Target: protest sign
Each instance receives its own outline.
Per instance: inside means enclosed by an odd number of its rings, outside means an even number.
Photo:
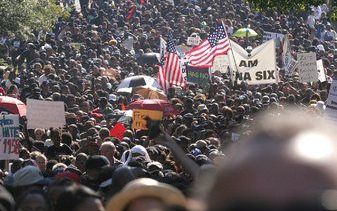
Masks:
[[[227,73],[228,71],[229,62],[228,55],[219,55],[214,58],[214,60],[213,65],[211,69],[211,73],[213,73],[217,71],[221,72],[222,73]]]
[[[275,39],[276,44],[276,48],[279,48],[281,46],[281,42],[283,38],[285,35],[277,33],[269,32],[264,32],[263,37],[263,42],[266,42],[273,39],[274,41]]]
[[[196,46],[200,44],[201,40],[202,39],[198,36],[194,36],[196,37],[188,37],[187,41],[187,45],[192,46]]]
[[[231,53],[228,53],[229,59],[230,68],[234,74],[233,75],[233,79],[240,83],[240,82],[245,81],[250,85],[266,84],[277,83],[279,80],[279,76],[278,71],[276,67],[276,60],[275,43],[273,39],[261,45],[254,49],[249,53],[239,45],[231,40]]]
[[[283,48],[281,58],[282,56],[282,61],[285,72],[286,75],[290,75],[292,74],[294,69],[296,65],[296,61],[293,57],[291,53],[291,46],[289,42],[288,36],[285,36],[284,39]]]
[[[66,124],[65,117],[64,102],[60,102],[44,101],[39,100],[27,99],[27,114],[26,116],[28,121],[27,126],[28,129],[42,128],[46,128],[47,129],[52,127],[55,128],[62,127]]]
[[[208,89],[210,86],[210,77],[209,68],[199,68],[188,66],[186,68],[187,75],[186,80],[187,78],[187,82],[191,83],[198,84],[198,86],[203,88],[204,90],[208,90]]]
[[[124,133],[126,129],[122,123],[118,122],[118,124],[117,122],[113,128],[111,128],[109,135],[110,133],[110,137],[115,137],[119,139],[117,140],[122,140],[123,138]]]
[[[296,68],[298,72],[300,82],[306,83],[310,82],[314,82],[318,80],[317,62],[316,59],[316,53],[312,52],[308,53],[299,53],[297,56],[297,64]]]
[[[138,109],[134,109],[133,112],[133,119],[132,128],[135,130],[141,129],[142,130],[146,130],[148,129],[146,123],[146,118],[148,118],[152,120],[162,120],[163,116],[163,112],[162,111],[148,110]]]
[[[328,97],[327,102],[325,113],[326,118],[335,121],[337,121],[337,80],[334,79],[332,82],[329,93]]]
[[[319,60],[317,60],[318,77],[318,79],[321,83],[322,82],[326,81],[326,76],[323,64],[323,60],[321,59]]]
[[[17,115],[4,115],[0,116],[0,123],[1,127],[0,138],[1,141],[0,146],[0,160],[14,160],[19,159],[19,151],[20,147],[19,138],[19,134],[20,130],[19,125],[19,116]]]

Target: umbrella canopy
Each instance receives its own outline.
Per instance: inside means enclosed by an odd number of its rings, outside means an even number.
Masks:
[[[154,99],[146,99],[144,100],[138,100],[130,104],[127,108],[130,109],[141,109],[148,110],[163,111],[163,115],[165,116],[169,116],[171,114],[175,114],[176,112],[175,108],[166,100]]]
[[[0,112],[7,112],[11,114],[18,114],[20,117],[25,116],[26,116],[26,105],[21,101],[15,98],[10,97],[6,96],[0,96]]]
[[[252,29],[248,28],[242,28],[238,30],[232,35],[235,37],[243,38],[248,37],[255,37],[259,35]]]
[[[133,89],[133,94],[138,94],[145,98],[146,99],[158,99],[167,100],[167,98],[163,91],[156,89],[151,88],[153,87],[148,87],[140,86],[142,87],[137,87]]]
[[[142,86],[148,87],[159,88],[159,86],[157,82],[154,78],[148,76],[142,75],[137,75],[139,76],[134,76],[126,78],[120,82],[119,86],[118,84],[117,91],[121,89],[137,87]]]

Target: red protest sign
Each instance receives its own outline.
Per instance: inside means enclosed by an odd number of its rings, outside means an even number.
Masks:
[[[111,137],[115,137],[119,139],[120,140],[124,139],[123,138],[123,135],[126,129],[123,124],[118,122],[114,127],[110,129],[110,135]]]

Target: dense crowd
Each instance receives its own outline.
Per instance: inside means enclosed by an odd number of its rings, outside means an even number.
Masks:
[[[0,56],[11,66],[0,69],[1,86],[0,92],[4,95],[16,98],[26,103],[27,98],[50,101],[63,101],[65,105],[66,125],[62,128],[26,130],[26,121],[22,119],[20,159],[11,162],[9,170],[3,169],[0,194],[0,210],[58,210],[62,211],[79,210],[121,210],[185,210],[189,207],[193,210],[227,210],[222,205],[224,197],[235,200],[240,193],[245,194],[242,199],[246,200],[255,189],[245,182],[254,177],[252,168],[256,165],[260,172],[261,183],[255,182],[272,192],[284,183],[265,184],[268,178],[262,168],[273,169],[278,163],[276,159],[287,155],[277,153],[277,148],[286,152],[286,142],[282,143],[280,139],[288,140],[305,129],[318,129],[313,126],[279,124],[278,128],[268,128],[276,134],[264,130],[256,136],[254,126],[261,124],[256,115],[266,111],[269,117],[278,118],[283,111],[295,107],[315,117],[321,116],[324,111],[329,89],[337,63],[337,35],[327,17],[329,8],[324,4],[300,15],[283,14],[273,11],[254,12],[243,0],[180,0],[166,1],[146,0],[144,4],[139,5],[129,21],[125,17],[134,1],[110,0],[80,0],[81,11],[73,10],[68,20],[59,20],[52,31],[33,34],[26,40],[8,36],[0,45]],[[163,120],[160,137],[150,138],[144,130],[133,131],[129,123],[121,141],[110,136],[110,131],[130,103],[143,97],[139,95],[117,93],[116,88],[124,78],[136,75],[146,75],[156,78],[158,70],[157,63],[146,62],[144,54],[159,52],[161,35],[166,38],[168,31],[172,31],[177,45],[184,45],[188,37],[195,32],[204,40],[220,19],[224,21],[229,35],[240,28],[249,26],[261,35],[266,31],[289,35],[294,59],[299,52],[316,52],[318,59],[323,59],[328,80],[324,82],[300,83],[296,74],[289,76],[284,75],[283,63],[279,60],[281,82],[277,84],[249,86],[244,82],[240,84],[233,83],[228,73],[214,73],[207,92],[196,84],[190,84],[184,89],[171,86],[166,96],[177,112]],[[232,144],[248,137],[254,141],[249,145],[258,151],[244,153],[228,166],[229,170],[220,173],[214,186],[204,178],[204,174],[211,175],[227,158],[226,150]],[[252,39],[232,38],[243,47],[255,47],[262,43],[262,36]],[[271,138],[271,144],[262,147],[257,138]],[[233,210],[249,209],[250,205],[239,207],[233,206]],[[291,165],[301,164],[289,162],[285,172],[291,172]],[[275,166],[260,162],[270,160],[275,159]],[[65,1],[63,6],[71,5],[73,1]],[[227,178],[230,182],[222,184],[222,178]],[[113,76],[104,74],[108,71],[113,71]],[[261,155],[262,150],[268,151],[266,156]],[[276,171],[270,175],[281,177]],[[204,206],[201,199],[205,197],[207,201]],[[204,186],[213,187],[210,191]],[[240,189],[242,184],[247,190]],[[336,150],[335,144],[330,150]]]

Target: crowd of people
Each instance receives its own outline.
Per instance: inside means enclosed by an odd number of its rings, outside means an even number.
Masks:
[[[254,11],[243,0],[179,0],[165,1],[147,0],[139,4],[130,18],[126,19],[132,5],[138,2],[117,0],[80,0],[81,11],[73,10],[68,20],[59,19],[52,32],[36,32],[27,41],[10,36],[0,43],[0,56],[10,65],[0,70],[1,85],[0,92],[4,95],[19,99],[23,102],[32,99],[51,101],[63,101],[65,105],[66,126],[59,128],[26,130],[24,118],[20,137],[20,160],[11,161],[8,169],[3,169],[0,190],[0,210],[44,210],[140,211],[189,210],[305,210],[336,210],[335,192],[327,190],[336,188],[336,172],[329,164],[336,161],[335,155],[337,148],[328,126],[319,122],[324,110],[337,61],[337,34],[327,16],[329,9],[326,5],[312,7],[311,11],[299,15],[281,14],[276,11]],[[158,64],[144,62],[144,53],[159,53],[161,36],[165,37],[171,30],[177,45],[184,45],[188,37],[194,33],[205,39],[219,19],[223,20],[229,36],[237,29],[248,26],[261,35],[266,31],[289,35],[293,57],[300,52],[316,52],[318,59],[322,59],[328,80],[324,82],[300,83],[297,75],[285,76],[283,65],[279,60],[281,83],[267,85],[249,86],[244,81],[240,84],[234,83],[228,73],[215,73],[206,92],[196,84],[189,84],[183,89],[174,86],[168,90],[167,98],[176,110],[176,114],[164,119],[158,136],[151,138],[145,130],[132,130],[131,124],[125,124],[126,129],[121,140],[110,136],[110,132],[125,109],[130,103],[144,97],[136,94],[127,95],[116,92],[116,88],[124,78],[136,75],[145,75],[157,78]],[[254,48],[262,43],[262,36],[251,40],[232,38],[244,47],[250,46]],[[292,115],[280,114],[294,108],[305,112],[297,115],[305,117],[302,121]],[[257,117],[265,111],[269,119],[280,119],[279,123]],[[61,5],[70,7],[75,1],[66,1]],[[304,138],[310,149],[302,148]],[[113,71],[113,75],[105,75],[109,71]],[[321,145],[317,146],[317,138]]]

